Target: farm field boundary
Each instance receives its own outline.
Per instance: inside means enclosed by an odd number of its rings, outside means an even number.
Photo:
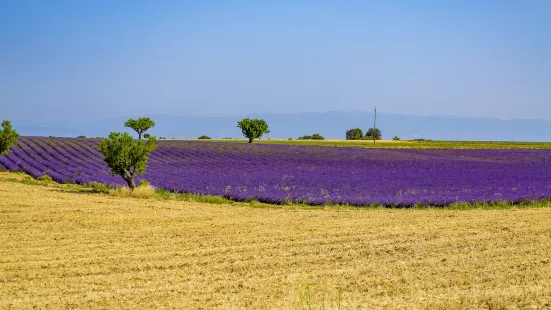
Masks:
[[[421,149],[551,149],[551,142],[526,142],[504,141],[446,141],[442,140],[428,141],[418,141],[402,140],[398,141],[386,140],[377,140],[375,144],[370,140],[279,140],[259,139],[253,143],[262,144],[301,145],[339,147],[372,148],[392,148]],[[238,139],[216,139],[212,140],[201,140],[207,143],[210,142],[231,142],[246,143],[248,140]],[[167,139],[170,140],[178,140],[193,141],[196,139]]]

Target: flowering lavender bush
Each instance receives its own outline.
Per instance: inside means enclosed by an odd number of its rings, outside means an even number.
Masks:
[[[269,203],[300,202],[316,205],[328,203],[358,205],[377,203],[388,206],[408,207],[420,203],[440,206],[456,202],[497,201],[519,201],[527,199],[551,198],[551,150],[502,150],[480,149],[474,150],[446,149],[421,150],[415,149],[369,149],[280,145],[260,145],[190,141],[157,141],[159,148],[151,154],[147,171],[140,177],[150,182],[154,186],[177,192],[218,195],[237,200],[256,200]],[[9,170],[20,169],[37,178],[46,173],[58,182],[125,184],[120,177],[111,176],[101,154],[97,148],[98,140],[92,139],[21,137],[17,146],[5,156],[0,157],[0,166]]]

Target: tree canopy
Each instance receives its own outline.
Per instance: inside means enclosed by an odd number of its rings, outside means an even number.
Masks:
[[[325,138],[319,134],[316,133],[312,135],[305,135],[297,138],[297,140],[325,140]]]
[[[145,173],[149,154],[154,151],[157,147],[155,143],[156,139],[151,136],[147,141],[139,140],[135,140],[131,135],[127,133],[111,132],[108,138],[101,140],[99,144],[100,151],[104,154],[104,159],[110,169],[113,175],[120,175],[132,190],[136,187],[134,179],[137,175]]]
[[[18,138],[19,136],[17,132],[13,129],[10,121],[6,120],[4,120],[1,124],[2,129],[0,129],[0,155],[6,155],[12,146],[17,143]]]
[[[354,129],[347,130],[346,133],[346,140],[358,140],[362,139],[363,135],[363,133],[362,129],[358,128],[352,128]]]
[[[243,135],[249,139],[248,143],[252,143],[254,139],[257,139],[270,132],[267,124],[265,120],[261,119],[252,119],[246,118],[240,121],[239,121],[237,126],[241,129]]]
[[[136,120],[132,119],[130,119],[124,123],[125,127],[127,127],[131,128],[137,132],[138,134],[138,139],[142,140],[142,134],[146,131],[155,126],[155,122],[148,117],[141,117]]]
[[[369,139],[381,140],[382,138],[382,133],[380,129],[379,128],[375,128],[375,131],[374,128],[369,128],[366,133],[366,135],[365,137]]]

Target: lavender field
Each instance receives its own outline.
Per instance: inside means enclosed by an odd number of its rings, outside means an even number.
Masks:
[[[517,202],[522,200],[551,198],[551,150],[431,149],[373,149],[280,145],[270,145],[189,141],[158,141],[159,148],[151,155],[147,172],[141,177],[157,187],[177,192],[217,195],[240,201],[252,199],[270,203],[301,202],[314,205],[330,203],[362,206],[377,203],[389,206],[409,207],[417,203],[421,203],[441,206],[456,202],[501,201]],[[125,184],[118,176],[111,176],[97,148],[99,140],[93,139],[21,137],[17,146],[12,148],[7,156],[0,156],[0,167],[9,170],[19,169],[35,177],[47,174],[57,182]]]

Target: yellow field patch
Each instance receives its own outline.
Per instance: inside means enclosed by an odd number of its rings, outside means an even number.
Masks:
[[[506,308],[551,308],[551,209],[465,210],[406,210],[312,209],[293,207],[255,208],[243,205],[218,205],[150,199],[124,198],[100,194],[71,193],[60,188],[28,185],[5,181],[14,174],[0,173],[0,308],[231,308],[333,309],[366,308],[425,308],[429,309]]]

